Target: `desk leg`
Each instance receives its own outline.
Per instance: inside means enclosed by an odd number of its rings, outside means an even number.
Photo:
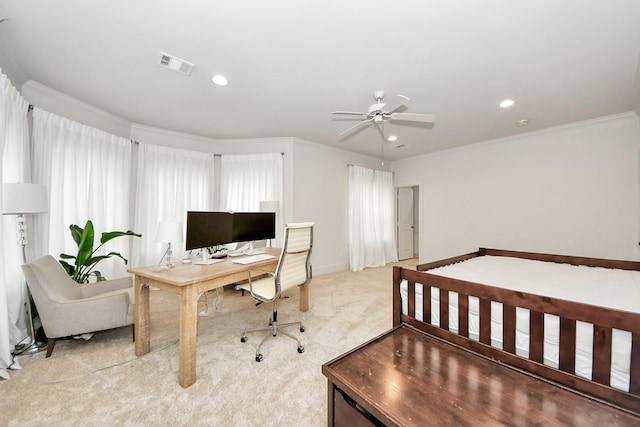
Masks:
[[[308,311],[309,303],[309,284],[308,284],[304,286],[300,286],[299,310],[300,311],[304,312]]]
[[[184,388],[188,387],[196,382],[196,354],[197,332],[197,303],[198,295],[196,286],[185,286],[182,290],[180,305],[180,320],[179,351],[179,384]]]
[[[137,357],[150,352],[150,331],[149,298],[150,290],[148,286],[142,283],[142,279],[135,275],[134,286],[135,303],[134,312],[135,353]]]

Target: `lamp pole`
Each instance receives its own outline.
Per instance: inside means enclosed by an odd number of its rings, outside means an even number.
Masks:
[[[46,186],[40,184],[20,183],[3,183],[2,202],[3,215],[17,215],[16,222],[17,232],[17,243],[21,248],[23,265],[26,262],[27,228],[24,214],[44,213],[48,211],[48,202]],[[14,354],[35,353],[46,349],[46,343],[37,342],[35,328],[33,322],[33,315],[31,307],[31,295],[26,281],[23,282],[31,342],[28,344],[18,344],[15,348]]]
[[[30,354],[42,351],[46,348],[47,344],[37,340],[33,319],[31,296],[27,283],[24,280],[23,284],[25,291],[25,303],[27,307],[27,311],[31,341],[29,344],[17,344],[15,348],[15,354]],[[17,244],[21,247],[23,265],[26,263],[26,246],[27,242],[26,233],[26,224],[24,214],[20,213],[16,216],[17,239]]]

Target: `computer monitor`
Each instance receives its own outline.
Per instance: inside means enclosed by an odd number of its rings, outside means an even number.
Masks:
[[[271,239],[275,237],[275,212],[238,212],[234,213],[224,212],[187,211],[187,218],[185,250],[190,250],[227,244],[237,242],[252,242],[258,240]]]
[[[237,212],[233,214],[233,242],[250,242],[258,240],[263,240],[275,238],[275,221],[276,217],[274,212]]]
[[[233,214],[228,212],[219,212],[187,211],[185,250],[190,250],[221,245],[234,242],[233,233]]]

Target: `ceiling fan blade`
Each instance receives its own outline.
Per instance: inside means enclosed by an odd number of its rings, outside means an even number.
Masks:
[[[371,122],[374,119],[372,118],[370,119],[369,119],[361,121],[347,129],[339,134],[339,138],[340,137],[350,132],[358,127]]]
[[[410,121],[428,123],[434,123],[436,119],[435,115],[431,114],[407,113],[393,113],[390,115],[390,119],[393,120]]]
[[[397,95],[397,96],[390,100],[389,102],[385,103],[383,108],[382,108],[385,113],[391,113],[401,107],[405,105],[406,101],[409,101],[409,98],[405,96],[401,95]]]
[[[368,116],[368,113],[360,112],[342,111],[335,111],[330,114],[336,114],[351,115]]]

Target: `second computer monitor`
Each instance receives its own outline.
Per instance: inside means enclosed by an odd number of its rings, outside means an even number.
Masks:
[[[271,212],[237,212],[233,214],[233,242],[249,242],[258,240],[275,239],[275,213]]]

